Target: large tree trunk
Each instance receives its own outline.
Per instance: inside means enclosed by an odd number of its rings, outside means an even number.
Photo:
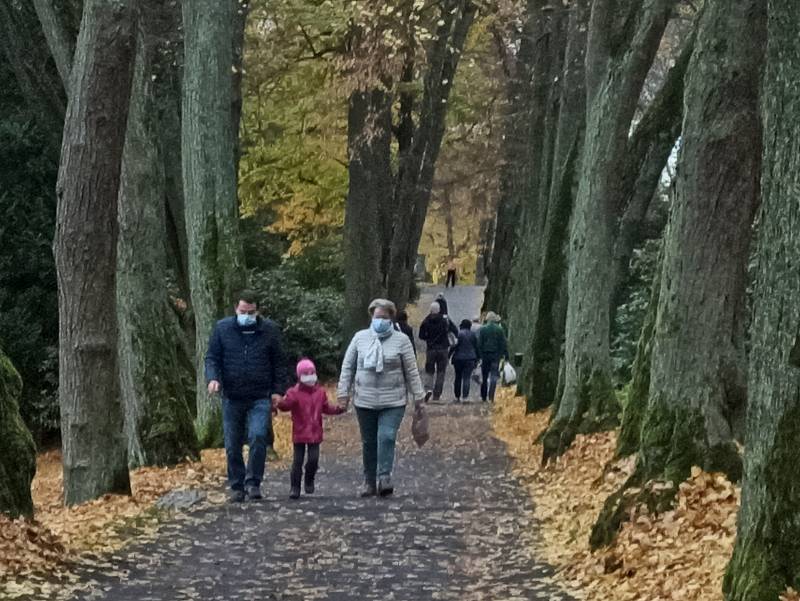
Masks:
[[[796,295],[800,287],[800,237],[800,214],[797,207],[800,172],[800,45],[796,25],[800,20],[800,5],[794,0],[769,0],[767,67],[763,90],[764,135],[763,207],[759,232],[759,249],[754,297],[754,318],[750,351],[749,390],[742,504],[738,519],[738,533],[733,555],[723,585],[726,601],[760,601],[774,599],[788,587],[800,589],[800,524],[797,511],[800,506],[800,488],[797,483],[797,446],[800,435],[800,307]],[[761,39],[749,24],[749,33],[735,36],[740,43],[746,36]]]
[[[40,21],[58,71],[65,88],[68,89],[76,47],[76,43],[83,10],[83,0],[33,0],[33,4]]]
[[[413,135],[413,148],[398,180],[396,195],[397,211],[390,256],[389,274],[387,280],[388,296],[402,309],[408,301],[416,257],[431,195],[436,163],[444,134],[449,95],[452,88],[458,63],[477,9],[471,0],[447,0],[443,4],[435,41],[430,51],[418,126]]]
[[[60,343],[59,348],[59,396],[61,411],[65,503],[69,505],[92,499],[109,492],[130,493],[130,488],[117,365],[116,276],[117,200],[133,67],[134,13],[129,2],[121,0],[90,0],[86,5],[74,61],[57,190],[58,202],[55,254],[59,286]]]
[[[613,263],[612,256],[619,200],[620,173],[625,159],[629,131],[641,90],[676,0],[627,0],[616,2],[613,8],[607,0],[596,0],[592,6],[587,54],[587,126],[578,188],[570,233],[570,256],[568,278],[568,307],[565,332],[565,374],[564,389],[557,413],[549,429],[544,450],[546,459],[562,453],[572,442],[578,432],[610,428],[618,423],[620,409],[612,385],[609,346]]]
[[[559,75],[560,87],[560,106],[553,159],[553,171],[546,201],[548,205],[541,240],[538,294],[528,308],[532,315],[533,328],[530,333],[520,377],[520,391],[527,397],[527,410],[532,411],[551,405],[555,399],[564,329],[564,310],[566,299],[562,293],[566,270],[566,239],[575,192],[576,174],[580,164],[580,155],[585,125],[585,70],[586,28],[589,16],[589,0],[576,0],[572,5],[568,27],[563,72]]]
[[[185,211],[188,239],[190,287],[195,320],[197,380],[197,411],[196,428],[202,446],[220,446],[222,442],[222,427],[219,401],[207,394],[203,364],[210,334],[216,320],[232,309],[236,295],[246,280],[238,231],[238,216],[232,110],[232,80],[235,3],[216,0],[194,0],[183,5],[184,30],[185,34],[182,131],[183,169],[186,204]]]
[[[33,515],[33,503],[31,495],[31,484],[36,470],[36,450],[33,438],[20,417],[18,401],[22,388],[22,381],[7,356],[0,349],[0,512],[14,518],[23,515],[30,517]]]
[[[506,315],[512,279],[510,267],[515,255],[523,207],[532,194],[531,188],[534,154],[531,150],[532,142],[532,119],[537,112],[532,109],[534,98],[533,90],[534,72],[538,63],[536,42],[541,36],[541,24],[544,19],[541,9],[542,0],[530,0],[527,5],[524,24],[520,32],[518,53],[515,58],[507,49],[508,41],[499,34],[495,35],[498,50],[503,61],[508,81],[506,86],[507,108],[504,118],[503,153],[500,182],[500,196],[495,222],[492,248],[487,270],[488,280],[484,295],[483,310]]]
[[[761,126],[758,114],[758,82],[764,51],[765,0],[750,0],[732,5],[721,0],[707,2],[699,26],[697,46],[691,60],[686,82],[683,142],[679,158],[675,198],[665,240],[658,309],[652,343],[649,398],[641,428],[640,449],[635,472],[619,492],[610,497],[590,539],[595,546],[610,542],[629,507],[622,499],[624,491],[655,479],[674,484],[649,503],[654,506],[664,505],[696,464],[710,471],[722,471],[734,480],[741,476],[741,460],[733,438],[733,421],[743,412],[746,399],[744,332],[745,297],[750,234],[759,198]]]
[[[161,136],[169,125],[159,118],[162,106],[169,108],[171,78],[166,74],[173,69],[168,40],[170,32],[180,25],[180,8],[154,0],[145,0],[141,5],[138,33],[136,63],[132,90],[119,200],[119,222],[117,304],[119,339],[120,379],[126,414],[126,429],[129,445],[129,463],[133,466],[174,464],[188,457],[195,458],[199,449],[188,404],[193,401],[185,385],[177,355],[178,345],[174,314],[167,303],[166,286],[165,162],[163,157],[168,151]]]
[[[381,88],[367,91],[357,91],[351,94],[349,103],[348,124],[349,188],[345,211],[344,239],[345,243],[345,339],[349,339],[354,332],[367,326],[368,322],[367,308],[370,301],[382,293],[381,270],[381,198],[392,198],[391,147],[391,96]]]

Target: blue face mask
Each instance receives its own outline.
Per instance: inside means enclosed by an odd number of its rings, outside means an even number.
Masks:
[[[237,322],[239,326],[246,327],[254,325],[256,322],[256,316],[247,314],[237,314]]]
[[[390,319],[382,318],[372,318],[372,330],[378,334],[383,334],[387,332],[391,329],[392,325],[392,321]]]

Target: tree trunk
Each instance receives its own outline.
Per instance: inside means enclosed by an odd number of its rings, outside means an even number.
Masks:
[[[529,346],[534,324],[535,307],[540,291],[540,269],[542,262],[542,237],[548,209],[548,195],[542,192],[548,177],[546,173],[548,141],[552,136],[550,130],[558,125],[553,121],[550,108],[558,100],[560,87],[553,83],[560,76],[566,44],[565,28],[563,23],[567,13],[561,10],[554,14],[545,10],[547,3],[540,0],[533,0],[529,5],[529,18],[535,19],[532,36],[535,44],[535,60],[532,72],[532,88],[528,107],[530,128],[526,133],[523,154],[529,166],[521,172],[525,177],[519,229],[517,233],[516,250],[512,264],[510,277],[514,283],[508,292],[507,311],[510,349],[514,352],[522,352]]]
[[[605,0],[593,3],[588,35],[587,62],[587,126],[578,188],[571,227],[565,350],[565,377],[563,397],[545,440],[544,460],[563,453],[571,444],[578,432],[606,429],[618,423],[620,409],[612,385],[609,346],[613,263],[612,256],[619,195],[620,173],[624,162],[629,130],[644,81],[657,51],[670,14],[677,0],[654,0],[642,3],[638,0],[619,1],[612,12]]]
[[[370,301],[382,294],[380,265],[381,261],[381,198],[391,198],[392,190],[391,156],[391,96],[380,88],[368,91],[356,91],[350,96],[348,124],[349,188],[345,211],[344,239],[345,243],[345,340],[349,339],[352,334],[368,325],[367,307]]]
[[[177,29],[180,22],[179,7],[148,0],[142,3],[138,29],[137,54],[131,98],[119,201],[119,222],[117,302],[119,329],[120,382],[126,413],[126,429],[129,445],[129,462],[132,466],[176,464],[187,457],[197,458],[198,446],[188,405],[193,401],[185,385],[177,355],[178,345],[173,313],[168,304],[165,287],[167,270],[165,207],[165,145],[161,135],[170,126],[159,118],[162,106],[169,108],[171,78],[166,74],[173,69],[168,40],[170,30]]]
[[[33,0],[34,6],[65,89],[68,89],[76,47],[76,43],[83,10],[83,0]]]
[[[495,224],[492,248],[488,268],[488,281],[484,295],[483,310],[505,315],[508,308],[508,301],[512,280],[510,266],[515,256],[524,204],[530,198],[534,155],[531,151],[532,121],[534,114],[532,110],[533,96],[533,79],[536,66],[536,42],[541,36],[541,24],[544,18],[541,9],[541,0],[532,0],[528,2],[524,24],[520,33],[518,55],[513,59],[507,49],[508,42],[499,35],[495,35],[501,57],[506,65],[507,87],[507,110],[504,116],[503,155],[500,182],[500,196]]]
[[[549,191],[546,197],[548,206],[541,241],[538,294],[529,307],[534,324],[526,350],[520,380],[520,391],[527,397],[527,410],[532,411],[549,406],[555,399],[564,331],[564,311],[566,296],[561,293],[566,275],[566,239],[575,193],[576,174],[579,168],[585,122],[585,70],[586,28],[589,16],[589,0],[577,0],[573,3],[569,21],[563,71],[559,76],[561,97],[553,159],[553,172]]]
[[[89,0],[85,8],[71,79],[73,92],[69,99],[57,190],[58,202],[56,235],[54,246],[59,286],[59,396],[61,411],[65,503],[71,505],[95,498],[106,493],[130,493],[130,488],[117,365],[116,280],[117,200],[133,67],[134,13],[129,2],[121,0]]]
[[[477,9],[471,0],[447,0],[442,7],[440,25],[437,29],[436,38],[428,57],[428,70],[425,80],[423,97],[418,126],[414,132],[413,145],[408,164],[404,166],[395,197],[398,205],[390,257],[389,275],[387,279],[388,295],[402,309],[408,301],[416,257],[430,199],[435,172],[435,167],[444,134],[449,95],[452,88],[458,63]]]
[[[219,401],[207,394],[203,365],[209,338],[215,322],[234,306],[235,298],[246,280],[238,231],[238,217],[233,126],[231,106],[234,26],[235,8],[233,3],[214,0],[197,0],[183,4],[183,16],[185,33],[182,132],[183,168],[191,296],[195,319],[197,380],[197,412],[196,427],[201,445],[208,447],[222,445],[222,427]]]
[[[0,349],[0,512],[14,518],[22,515],[32,517],[34,508],[31,493],[31,485],[36,469],[36,448],[31,434],[21,419],[18,401],[22,388],[21,378],[6,355]]]
[[[797,443],[800,438],[800,308],[796,294],[800,287],[800,239],[797,235],[800,225],[797,201],[800,182],[800,46],[796,25],[800,20],[800,4],[792,0],[769,0],[767,65],[763,91],[764,138],[763,205],[760,223],[749,375],[749,400],[741,509],[738,518],[738,533],[733,555],[723,582],[726,601],[760,601],[777,598],[788,587],[800,589],[800,525],[797,512],[800,505],[800,488],[797,484]],[[751,22],[735,39],[740,43],[746,38],[761,39]]]
[[[761,161],[761,126],[758,114],[758,82],[764,51],[765,0],[749,0],[735,5],[717,0],[707,2],[700,20],[697,44],[687,74],[682,148],[679,157],[675,199],[665,239],[658,310],[652,342],[649,399],[642,422],[639,455],[633,476],[607,502],[590,539],[593,546],[610,543],[629,508],[625,490],[655,480],[673,483],[672,487],[658,494],[643,492],[641,501],[663,508],[696,464],[709,471],[722,471],[735,480],[741,476],[741,461],[732,433],[732,421],[743,411],[746,398],[744,335],[743,331],[750,233],[759,198],[758,190]]]

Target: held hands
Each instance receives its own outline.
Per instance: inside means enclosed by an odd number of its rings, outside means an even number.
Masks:
[[[350,403],[350,398],[348,397],[338,397],[337,400],[338,405],[343,408],[345,412],[348,411]]]
[[[218,394],[220,390],[221,386],[220,387],[220,382],[216,380],[211,380],[208,384],[208,393],[212,395],[214,394]]]

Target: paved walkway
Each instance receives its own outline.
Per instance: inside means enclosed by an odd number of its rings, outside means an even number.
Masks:
[[[410,438],[410,419],[404,420],[395,475],[396,495],[389,499],[359,499],[355,493],[360,482],[360,445],[353,413],[328,420],[317,485],[318,494],[293,502],[288,499],[288,476],[285,471],[267,473],[264,502],[200,509],[165,527],[157,540],[129,547],[121,556],[82,578],[93,580],[88,588],[72,598],[78,600],[101,599],[110,601],[233,600],[330,601],[391,600],[421,601],[439,599],[487,601],[568,600],[550,581],[550,570],[530,555],[532,524],[528,497],[511,475],[503,444],[491,436],[487,406],[477,403],[462,406],[442,405],[430,407],[432,440],[420,451]],[[480,289],[464,288],[448,294],[453,317],[477,311]],[[423,302],[436,291],[427,289]]]

